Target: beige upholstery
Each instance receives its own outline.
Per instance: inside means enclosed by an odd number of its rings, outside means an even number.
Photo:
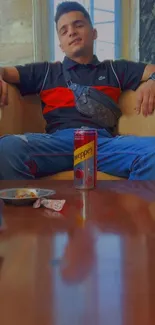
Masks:
[[[123,114],[121,118],[120,117],[119,128],[119,132],[122,134],[133,134],[139,136],[155,136],[155,114],[151,115],[152,116],[145,117],[141,114],[137,115],[135,111],[136,103],[136,92],[132,91],[127,91],[123,93],[122,94],[120,98],[119,105],[121,109]]]
[[[9,86],[9,105],[3,109],[2,114],[2,118],[0,122],[0,135],[9,134],[13,134],[29,132],[44,132],[45,128],[45,123],[41,111],[40,99],[36,96],[29,96],[22,98],[16,88],[10,85]],[[123,114],[120,120],[118,129],[120,134],[132,134],[140,136],[155,136],[155,115],[150,116],[146,118],[141,114],[138,117],[135,112],[136,102],[136,92],[130,91],[121,94],[119,105],[121,109]],[[73,179],[73,171],[68,172],[60,173],[49,178],[56,179]],[[98,172],[98,179],[118,179],[120,178]]]

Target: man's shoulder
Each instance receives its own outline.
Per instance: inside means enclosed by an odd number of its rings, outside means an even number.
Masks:
[[[62,65],[61,61],[49,62],[51,61],[35,61],[37,62],[32,62],[24,64],[24,67],[40,68],[49,67],[52,69],[54,66],[54,68],[58,66],[61,66]],[[17,65],[17,67],[22,67],[22,65]]]
[[[30,64],[32,68],[32,70],[38,71],[39,72],[43,72],[48,74],[48,72],[52,73],[56,74],[54,73],[59,73],[60,70],[61,72],[61,67],[62,63],[59,61],[53,61],[55,62],[48,61],[44,61],[42,62],[35,62],[31,64]]]
[[[128,62],[128,60],[122,59],[106,59],[102,61],[100,61],[99,66],[107,67],[107,68],[109,67],[110,69],[112,65],[123,65]]]
[[[142,61],[137,61],[129,59],[123,58],[119,58],[121,59],[115,59],[110,61],[114,64],[121,65],[137,65],[137,66],[145,63],[141,62]]]
[[[49,72],[50,71],[56,73],[58,72],[58,74],[61,69],[62,63],[61,61],[57,61],[51,62],[49,61],[47,64]]]
[[[127,64],[129,62],[133,62],[126,59],[121,58],[119,59],[107,59],[101,62],[103,64],[112,66],[110,65],[113,64],[111,65],[115,64],[113,65],[118,64],[118,65]]]
[[[58,60],[59,61],[49,62],[50,63],[54,65],[62,64],[62,62]]]
[[[120,58],[116,59],[106,59],[100,62],[102,64],[108,64],[106,65],[113,63],[113,64],[118,63],[116,64],[120,64],[124,63],[122,64],[127,63],[139,63],[141,62],[137,62],[123,58]]]
[[[55,61],[53,62],[48,62],[48,64],[51,68],[54,67],[61,66],[62,64],[62,62],[60,61]]]

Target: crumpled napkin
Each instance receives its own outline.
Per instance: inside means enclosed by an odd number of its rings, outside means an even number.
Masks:
[[[42,206],[48,209],[52,209],[51,210],[59,212],[62,211],[63,208],[65,204],[66,200],[61,200],[49,199],[42,198],[38,199],[33,205],[33,208],[40,208]]]

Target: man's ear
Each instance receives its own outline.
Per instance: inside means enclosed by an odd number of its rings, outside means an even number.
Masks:
[[[98,36],[97,30],[95,29],[93,29],[93,39],[96,40]]]

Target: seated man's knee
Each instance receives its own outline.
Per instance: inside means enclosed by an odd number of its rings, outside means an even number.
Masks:
[[[8,135],[0,138],[0,179],[14,179],[13,175],[18,168],[20,169],[20,163],[21,165],[25,155],[27,155],[27,141],[25,136]]]
[[[136,178],[134,179],[147,180],[155,180],[155,151],[152,150],[152,152],[148,152],[148,153],[138,157],[134,162],[132,167],[133,167],[132,173],[136,175]]]

